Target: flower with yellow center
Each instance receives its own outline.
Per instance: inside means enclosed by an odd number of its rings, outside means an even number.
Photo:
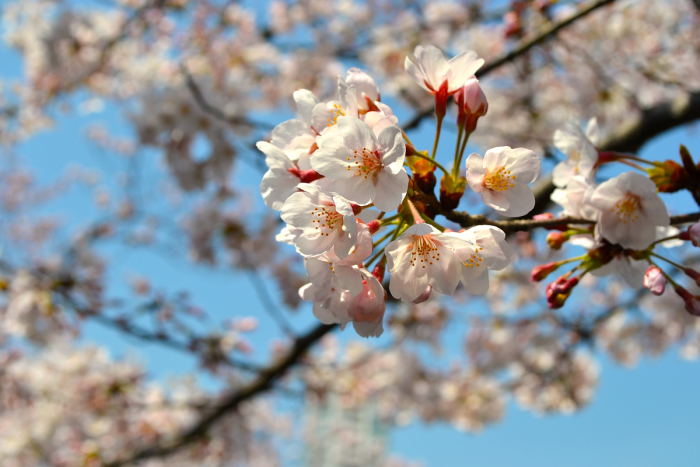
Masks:
[[[656,238],[657,227],[669,226],[670,220],[665,204],[658,195],[656,185],[648,177],[636,172],[626,172],[599,185],[590,197],[588,204],[597,210],[596,235],[622,247],[640,250],[648,247]]]
[[[406,149],[401,131],[395,126],[387,126],[377,136],[368,125],[359,119],[351,117],[339,117],[337,123],[338,133],[325,137],[311,160],[313,169],[331,180],[331,186],[333,190],[352,202],[361,205],[372,203],[382,211],[392,211],[400,205],[407,191],[408,183],[408,176],[403,166]]]
[[[539,174],[540,166],[539,158],[532,151],[522,148],[499,147],[488,150],[483,158],[479,154],[473,153],[467,159],[467,182],[472,190],[481,194],[485,204],[497,210],[499,214],[510,217],[518,217],[526,214],[531,211],[535,203],[534,196],[528,184],[534,182]]]

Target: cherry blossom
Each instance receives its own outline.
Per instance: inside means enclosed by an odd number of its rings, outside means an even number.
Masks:
[[[455,102],[462,107],[459,111],[471,116],[485,116],[488,110],[488,102],[477,78],[471,78],[465,82],[465,83],[461,89],[459,89],[455,95]]]
[[[412,302],[422,294],[429,285],[437,292],[448,295],[453,293],[461,277],[462,262],[454,251],[460,248],[469,248],[471,244],[467,240],[442,233],[435,228],[427,224],[416,224],[406,230],[397,240],[390,243],[386,246],[387,267],[391,274],[390,291],[394,297],[408,303]]]
[[[506,146],[489,149],[483,158],[478,154],[472,152],[467,159],[467,182],[473,191],[480,193],[485,204],[495,209],[499,214],[510,217],[518,217],[526,214],[534,208],[535,198],[528,184],[533,182],[538,178],[540,167],[540,160],[532,151],[522,148],[512,149]]]
[[[619,244],[626,248],[643,249],[649,246],[656,238],[656,227],[669,225],[669,216],[665,205],[657,193],[655,184],[647,177],[635,172],[626,172],[599,185],[590,198],[589,204],[598,209],[596,233],[614,244]]]
[[[598,161],[598,152],[595,146],[598,142],[599,129],[596,118],[589,119],[585,133],[576,119],[569,120],[562,129],[556,130],[554,134],[554,146],[566,156],[565,160],[556,165],[553,171],[553,182],[558,187],[566,187],[574,176],[580,176],[587,179],[591,177],[595,166]]]
[[[332,189],[352,202],[363,205],[373,202],[377,208],[383,211],[390,211],[395,209],[405,197],[408,184],[408,176],[403,166],[405,155],[405,144],[400,130],[396,127],[387,127],[377,137],[365,123],[357,119],[348,117],[339,117],[337,125],[341,134],[325,138],[312,160],[312,166],[318,172],[333,180]]]
[[[406,56],[404,65],[407,73],[412,77],[414,81],[426,90],[432,93],[437,93],[445,85],[447,94],[452,94],[458,91],[474,74],[484,63],[484,59],[478,59],[474,51],[464,52],[447,61],[441,50],[431,45],[425,46],[417,45],[414,51],[416,63]]]
[[[257,142],[256,147],[266,155],[266,163],[269,169],[264,175],[260,184],[260,190],[265,204],[272,209],[279,211],[283,208],[285,202],[296,190],[297,185],[300,183],[300,178],[290,171],[298,167],[291,161],[287,154],[272,144],[265,142]]]
[[[505,240],[505,233],[496,227],[486,226],[477,226],[458,233],[448,233],[447,235],[454,236],[469,242],[469,246],[454,250],[456,254],[462,262],[461,275],[461,281],[468,293],[483,295],[488,291],[489,285],[488,270],[501,270],[509,265],[513,254],[512,250]]]
[[[370,110],[372,106],[375,106],[375,101],[380,101],[380,93],[379,88],[373,78],[358,68],[353,67],[348,70],[345,80],[348,86],[353,86],[357,93],[357,105],[360,113],[365,113]]]
[[[281,216],[284,221],[291,226],[303,232],[295,239],[295,245],[301,254],[307,256],[319,255],[326,252],[333,247],[336,255],[342,259],[348,256],[356,245],[357,233],[357,223],[352,207],[348,201],[336,194],[331,193],[316,185],[302,183],[297,186],[302,191],[292,194],[283,205]]]

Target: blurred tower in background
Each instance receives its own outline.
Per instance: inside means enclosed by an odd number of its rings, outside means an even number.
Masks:
[[[333,394],[326,397],[323,403],[309,403],[306,419],[304,425],[306,445],[306,458],[305,467],[385,467],[387,460],[387,426],[380,421],[375,405],[370,401],[357,408],[344,408],[339,397]]]

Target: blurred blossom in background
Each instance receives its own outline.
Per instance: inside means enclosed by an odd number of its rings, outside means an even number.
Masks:
[[[11,467],[223,466],[390,467],[481,465],[698,465],[699,378],[693,364],[700,354],[700,142],[696,127],[700,114],[700,4],[695,0],[443,0],[288,0],[262,1],[184,0],[6,0],[1,4],[0,100],[0,465]]]

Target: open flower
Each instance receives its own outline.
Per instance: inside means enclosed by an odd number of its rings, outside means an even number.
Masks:
[[[302,231],[295,239],[295,245],[300,254],[307,256],[315,256],[324,253],[333,248],[336,255],[342,259],[348,256],[352,248],[356,246],[357,230],[357,222],[351,204],[339,195],[331,193],[316,185],[302,183],[297,186],[302,191],[292,194],[283,205],[281,215],[282,219],[290,226]]]
[[[256,144],[257,148],[266,155],[266,163],[269,169],[264,175],[260,184],[260,190],[264,201],[267,206],[277,211],[281,210],[286,200],[296,191],[296,186],[300,183],[300,178],[290,171],[297,167],[283,151],[277,147],[269,143],[260,141]]]
[[[352,202],[363,205],[373,202],[377,208],[383,211],[393,211],[402,201],[408,188],[408,176],[403,166],[406,150],[402,134],[398,127],[386,127],[377,138],[368,125],[356,118],[340,117],[337,123],[340,133],[324,139],[320,148],[312,159],[312,167],[318,172],[333,180],[332,189]]]
[[[357,92],[354,86],[349,86],[342,77],[338,76],[338,100],[324,103],[319,103],[314,106],[311,115],[311,125],[316,132],[321,136],[320,141],[327,132],[336,130],[335,126],[339,118],[344,116],[358,118]]]
[[[637,260],[621,252],[615,255],[611,261],[599,268],[591,270],[591,274],[596,277],[603,277],[614,274],[618,274],[633,288],[637,290],[642,287],[645,273],[647,269],[648,263],[643,260]]]
[[[306,170],[310,168],[309,159],[311,150],[316,141],[317,133],[312,127],[311,122],[311,118],[313,109],[319,102],[312,92],[304,89],[294,91],[294,98],[301,119],[292,119],[284,122],[276,126],[272,131],[271,144],[279,148],[294,162],[298,165],[301,170]]]
[[[598,141],[598,127],[596,118],[592,118],[588,123],[585,133],[578,122],[574,119],[565,123],[564,128],[556,130],[553,138],[555,147],[565,155],[566,159],[555,166],[553,173],[553,183],[559,187],[565,187],[574,176],[582,176],[587,178],[591,176],[595,165],[598,161],[599,155],[595,145]]]
[[[505,233],[500,229],[490,226],[477,226],[457,233],[451,233],[445,234],[462,239],[468,242],[463,248],[456,249],[455,253],[462,262],[461,274],[460,279],[467,292],[478,295],[482,295],[488,291],[489,285],[488,270],[500,270],[509,265],[513,254],[512,250],[505,240]]]
[[[416,64],[406,56],[405,63],[406,72],[422,87],[435,95],[446,82],[446,94],[452,94],[458,91],[475,73],[484,63],[484,59],[478,59],[475,51],[464,52],[447,61],[441,50],[431,45],[425,46],[417,45],[414,51]]]
[[[656,238],[656,226],[667,226],[671,222],[665,204],[658,195],[655,184],[647,177],[635,172],[626,172],[599,185],[589,200],[590,205],[598,209],[596,233],[614,244],[618,244],[626,248],[639,249],[647,248]]]
[[[481,193],[483,202],[498,211],[499,214],[510,217],[517,217],[525,215],[533,209],[535,204],[534,194],[527,184],[534,182],[538,176],[540,168],[540,161],[533,151],[522,148],[512,149],[506,146],[488,150],[483,159],[479,154],[473,153],[466,160],[467,171],[466,176],[470,188],[477,193]]]
[[[356,100],[359,112],[364,113],[370,110],[374,103],[380,99],[380,93],[379,88],[373,78],[358,68],[353,67],[348,70],[345,81],[348,86],[354,86],[357,98]]]
[[[462,263],[459,257],[455,254],[455,250],[469,247],[471,243],[461,238],[448,235],[427,224],[416,224],[408,229],[396,240],[386,246],[387,268],[391,274],[390,285],[390,292],[396,298],[408,303],[413,302],[423,293],[429,285],[438,293],[450,295],[454,292],[459,281]]]

